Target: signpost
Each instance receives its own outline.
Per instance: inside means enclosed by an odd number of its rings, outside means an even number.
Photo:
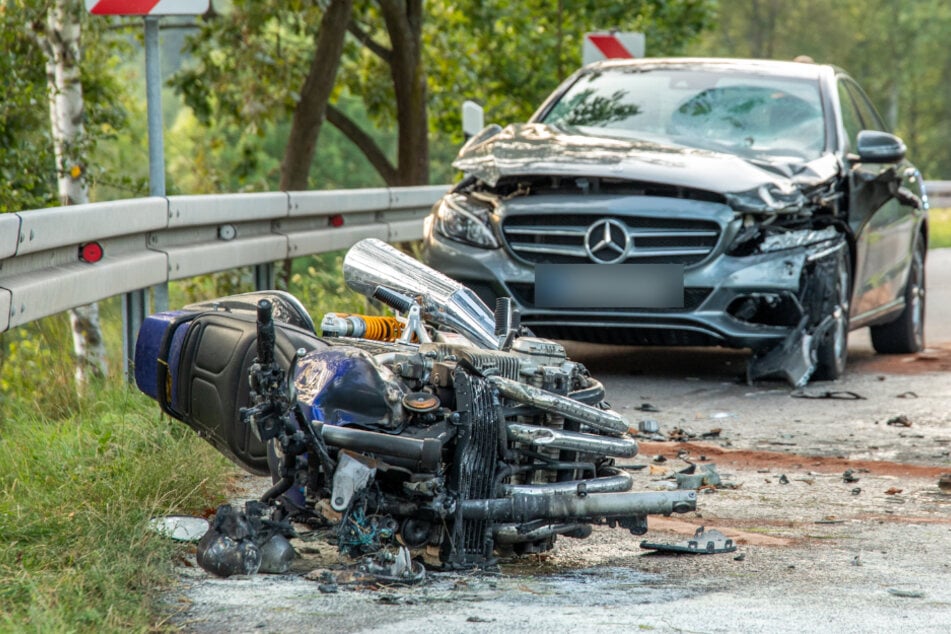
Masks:
[[[209,8],[210,0],[85,0],[86,9],[93,15],[144,16],[146,81],[149,150],[149,179],[151,196],[165,197],[166,193],[161,95],[161,72],[159,52],[159,15],[197,15],[205,13]],[[134,356],[134,344],[138,330],[148,311],[147,288],[124,294],[122,305],[123,327],[123,354],[128,363]],[[154,287],[156,310],[163,311],[168,309],[168,283]],[[131,379],[127,362],[124,369],[127,377]]]
[[[119,15],[123,16],[148,15],[158,16],[163,15],[197,15],[205,13],[209,9],[210,0],[85,0],[85,6],[90,13],[96,15]]]
[[[643,33],[635,32],[612,32],[601,32],[587,33],[583,42],[582,51],[582,61],[584,65],[606,59],[619,59],[645,57],[645,37]]]

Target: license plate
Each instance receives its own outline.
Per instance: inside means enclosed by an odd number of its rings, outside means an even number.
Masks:
[[[535,271],[535,306],[549,308],[682,308],[684,304],[683,264],[537,264]]]

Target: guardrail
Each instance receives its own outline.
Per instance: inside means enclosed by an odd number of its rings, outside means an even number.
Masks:
[[[421,187],[158,197],[107,202],[0,214],[0,332],[88,303],[190,277],[346,248],[368,236],[391,242],[420,239],[423,219],[448,185]],[[926,186],[932,208],[951,207],[951,181],[927,181]],[[94,241],[103,247],[101,260],[87,263],[80,258],[81,247]],[[125,325],[125,350],[129,358],[137,324]],[[124,309],[135,322],[144,308],[133,311]]]
[[[932,208],[947,208],[951,207],[951,181],[926,181],[925,185],[929,200],[929,203]]]
[[[79,306],[121,294],[128,294],[172,281],[243,266],[267,264],[291,258],[347,248],[362,238],[374,237],[391,242],[419,239],[422,235],[422,220],[448,186],[429,186],[401,188],[157,197],[88,204],[0,214],[0,332]],[[96,242],[102,249],[102,258],[93,262],[81,259],[82,247]],[[126,358],[131,358],[132,336],[125,344]],[[134,324],[123,329],[128,334],[138,330]]]

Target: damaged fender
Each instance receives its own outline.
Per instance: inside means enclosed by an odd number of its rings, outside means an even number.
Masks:
[[[840,267],[848,266],[848,246],[844,236],[829,228],[824,233],[810,230],[798,232],[787,240],[805,242],[818,237],[827,237],[830,230],[836,238],[811,244],[803,255],[804,261],[800,278],[800,290],[794,304],[800,316],[798,322],[780,344],[754,355],[747,367],[748,382],[766,378],[781,378],[798,388],[805,386],[813,375],[823,354],[825,362],[844,364],[846,338],[848,327],[848,300],[849,286],[847,272],[844,280],[845,290],[840,287],[843,282]]]

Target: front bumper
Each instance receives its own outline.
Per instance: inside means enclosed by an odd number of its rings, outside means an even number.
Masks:
[[[803,311],[798,300],[804,268],[816,247],[810,246],[741,257],[715,255],[696,266],[684,270],[684,307],[660,309],[557,309],[537,307],[534,303],[534,268],[515,259],[504,249],[480,249],[451,241],[427,228],[422,257],[428,265],[469,286],[491,307],[499,296],[511,296],[519,307],[522,322],[540,336],[565,339],[641,345],[715,345],[760,351],[774,346],[784,340],[799,323]]]

